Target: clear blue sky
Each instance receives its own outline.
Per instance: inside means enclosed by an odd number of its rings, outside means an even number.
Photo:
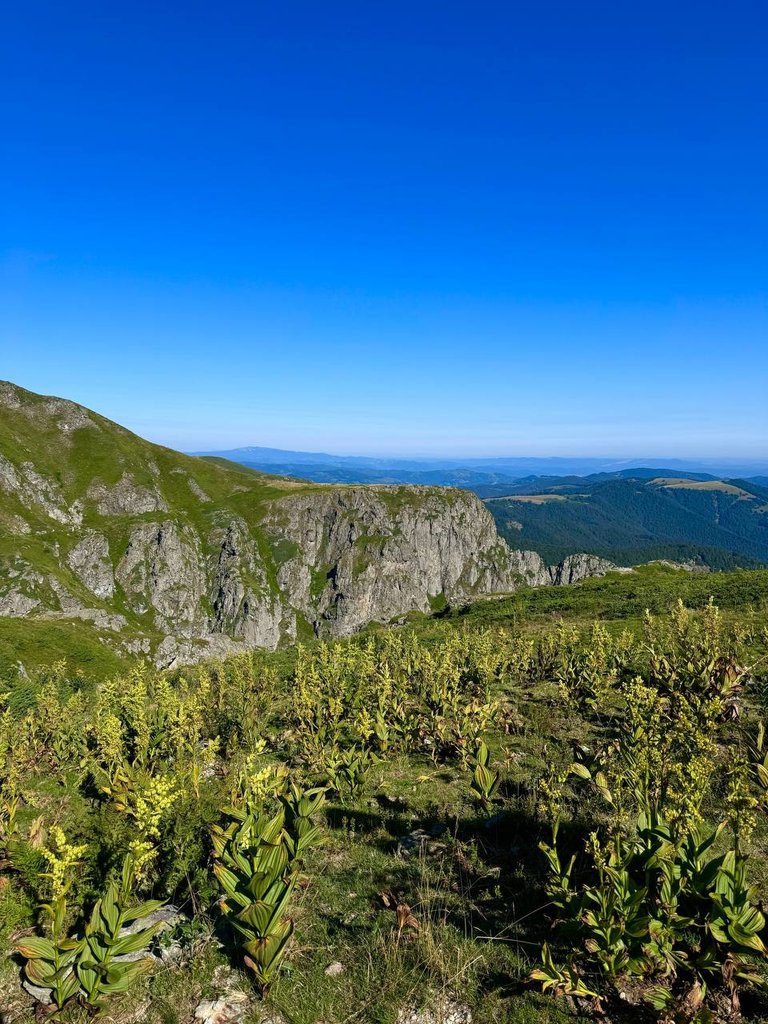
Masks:
[[[255,444],[354,453],[768,456],[768,4],[763,0],[552,2],[316,2],[25,3],[6,5],[0,51],[0,377],[83,402],[153,439],[188,449]]]

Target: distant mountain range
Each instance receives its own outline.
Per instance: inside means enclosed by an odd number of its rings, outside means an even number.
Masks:
[[[667,459],[654,461],[581,458],[392,459],[286,451],[277,449],[249,447],[207,454],[234,461],[254,469],[326,483],[400,483],[450,486],[472,490],[486,501],[501,534],[515,549],[537,551],[546,561],[557,562],[573,551],[584,551],[626,566],[655,559],[689,562],[716,569],[768,564],[768,461]]]
[[[647,467],[660,467],[666,472],[700,474],[731,478],[768,477],[768,460],[690,459],[621,459],[561,457],[523,458],[519,457],[467,458],[395,458],[335,455],[321,452],[305,452],[253,446],[236,449],[190,453],[200,456],[213,456],[233,461],[264,472],[297,477],[323,483],[405,483],[464,487],[486,496],[505,494],[507,487],[529,476],[559,477],[573,475],[615,474]]]

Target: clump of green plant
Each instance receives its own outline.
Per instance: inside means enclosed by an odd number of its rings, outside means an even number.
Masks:
[[[312,818],[324,801],[324,791],[316,789],[304,791],[294,788],[276,813],[271,814],[254,800],[246,801],[243,808],[230,808],[225,812],[230,821],[226,827],[214,826],[211,831],[215,858],[214,871],[223,891],[220,907],[242,939],[245,965],[252,971],[261,994],[266,995],[276,976],[294,929],[293,921],[287,915],[290,899],[297,882],[302,857],[310,845],[316,841],[319,831]]]
[[[677,841],[664,820],[640,814],[633,837],[623,837],[616,831],[604,845],[594,834],[589,845],[595,879],[574,887],[571,875],[573,861],[563,869],[554,847],[544,847],[553,875],[550,894],[571,929],[575,926],[581,938],[564,967],[555,966],[548,948],[543,951],[542,964],[530,975],[548,988],[578,995],[599,995],[616,988],[621,980],[634,978],[657,982],[652,991],[652,1004],[659,1009],[695,992],[704,998],[710,985],[724,986],[737,1010],[739,986],[765,983],[758,967],[766,952],[761,936],[766,922],[756,903],[756,892],[747,879],[747,858],[732,849],[715,856],[711,851],[722,830],[708,832],[696,828]]]
[[[137,904],[133,902],[136,874],[133,857],[129,853],[124,860],[120,881],[110,880],[103,895],[96,903],[84,929],[83,944],[79,952],[75,967],[83,1001],[88,1008],[101,1009],[108,997],[127,992],[149,965],[149,960],[126,961],[121,958],[147,950],[156,932],[156,927],[142,928],[130,933],[125,932],[126,927],[137,921],[143,920],[163,905],[163,900],[149,900]]]
[[[490,753],[485,743],[480,740],[472,763],[473,771],[472,780],[470,788],[482,809],[488,811],[497,792],[501,776],[490,767]]]
[[[282,802],[286,815],[286,833],[291,845],[294,860],[300,865],[306,851],[318,842],[321,834],[321,828],[316,818],[326,799],[326,787],[311,787],[304,790],[293,781],[282,797]]]
[[[339,751],[329,759],[327,767],[329,785],[339,794],[342,801],[349,799],[353,801],[359,798],[364,791],[373,769],[379,762],[378,756],[368,748],[355,745],[348,749]]]
[[[80,983],[75,970],[76,961],[83,948],[84,940],[72,938],[66,932],[67,894],[71,886],[71,872],[86,851],[86,847],[69,844],[61,828],[53,827],[50,834],[50,846],[42,851],[50,871],[40,873],[41,880],[48,883],[51,895],[50,901],[41,905],[41,910],[50,923],[50,936],[30,936],[15,944],[17,951],[26,958],[24,973],[30,984],[49,990],[56,1009],[61,1009],[80,992]]]
[[[71,871],[87,848],[69,844],[61,829],[54,827],[51,831],[51,848],[43,851],[50,868],[42,877],[50,883],[51,900],[40,907],[50,924],[50,936],[29,936],[17,943],[16,949],[26,960],[24,972],[29,982],[50,992],[54,1006],[60,1010],[76,999],[92,1011],[102,1011],[109,997],[127,992],[148,966],[148,959],[127,961],[123,958],[147,949],[155,933],[155,928],[140,929],[132,933],[126,933],[126,926],[143,919],[163,905],[163,901],[153,900],[135,904],[132,898],[135,882],[134,861],[129,853],[124,859],[120,882],[110,880],[102,897],[96,902],[82,935],[68,935],[66,925],[68,915],[67,894],[71,885]]]
[[[43,905],[42,909],[51,920],[51,938],[30,935],[16,944],[16,949],[26,960],[23,973],[32,985],[49,990],[56,1009],[63,1009],[80,991],[80,983],[75,970],[76,960],[83,947],[83,941],[70,938],[66,933],[64,923],[66,912],[66,904],[62,899],[49,904]]]

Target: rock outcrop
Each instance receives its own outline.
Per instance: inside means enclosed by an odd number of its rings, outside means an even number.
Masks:
[[[86,530],[76,545],[72,548],[67,557],[68,564],[81,581],[97,598],[110,599],[114,594],[115,581],[108,542],[105,536],[94,530]]]
[[[389,621],[412,610],[429,612],[435,603],[464,602],[473,595],[513,590],[523,583],[548,583],[546,566],[535,552],[514,552],[499,538],[492,518],[480,500],[468,492],[415,487],[355,487],[330,489],[289,497],[274,503],[263,523],[278,561],[277,582],[282,596],[311,624],[316,633],[333,636],[347,636],[372,621]]]
[[[134,612],[141,615],[154,608],[154,625],[164,633],[185,636],[200,634],[205,628],[205,617],[201,602],[206,586],[202,549],[199,538],[191,528],[177,525],[175,521],[168,520],[161,522],[140,523],[132,528],[126,549],[119,562],[115,576]]]
[[[554,566],[548,568],[549,582],[553,585],[569,585],[590,577],[599,577],[616,568],[614,564],[603,558],[593,555],[581,553],[567,556],[563,561]]]
[[[160,511],[167,512],[169,508],[156,490],[140,485],[134,481],[128,473],[124,473],[114,486],[108,487],[100,480],[95,481],[89,488],[87,496],[97,501],[97,510],[101,516],[135,515]]]
[[[588,555],[574,555],[551,568],[534,552],[513,550],[501,539],[487,507],[473,493],[435,487],[397,486],[325,486],[253,473],[239,467],[192,458],[152,445],[82,407],[0,383],[0,533],[18,540],[4,546],[0,561],[0,616],[76,619],[99,631],[101,641],[130,654],[151,652],[157,664],[167,665],[254,647],[272,648],[302,636],[346,637],[373,621],[390,622],[415,611],[423,612],[528,585],[559,585],[606,572],[611,564]]]
[[[231,521],[226,527],[214,530],[209,537],[209,545],[213,551],[210,561],[209,577],[211,581],[209,592],[212,611],[210,626],[211,632],[229,635],[244,642],[249,646],[275,648],[282,638],[295,639],[295,617],[286,606],[291,601],[270,587],[266,566],[261,559],[256,541],[249,533],[246,523],[240,518]]]

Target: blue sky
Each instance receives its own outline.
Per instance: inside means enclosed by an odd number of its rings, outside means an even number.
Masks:
[[[30,1],[7,9],[0,52],[0,374],[34,390],[78,399],[155,440],[188,450],[254,444],[372,454],[768,456],[768,70],[768,8],[763,0],[723,2],[368,2],[59,4]]]

